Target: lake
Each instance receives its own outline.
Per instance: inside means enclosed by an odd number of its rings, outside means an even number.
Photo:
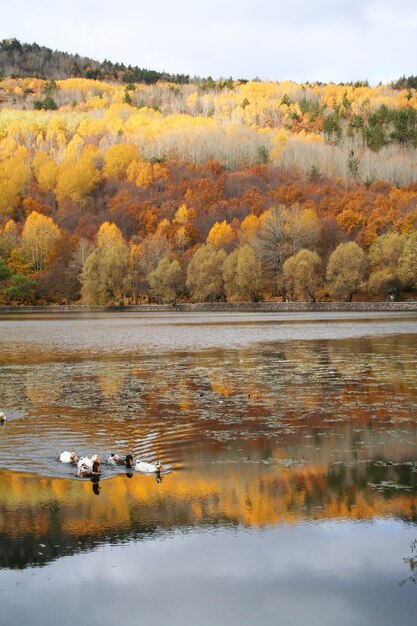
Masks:
[[[204,626],[225,625],[300,626],[416,625],[417,591],[409,561],[417,534],[417,313],[167,314],[111,314],[9,315],[0,317],[0,408],[9,418],[0,428],[0,626],[37,626],[87,624],[113,625],[116,620],[136,625]],[[76,477],[76,468],[58,462],[62,450],[106,458],[113,452],[163,464],[161,476],[147,476],[103,464],[100,482]]]

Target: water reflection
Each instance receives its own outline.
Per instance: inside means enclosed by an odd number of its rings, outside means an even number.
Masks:
[[[139,319],[101,316],[97,319],[55,319],[50,327],[36,319],[13,321],[7,340],[0,336],[1,358],[0,405],[9,418],[0,431],[0,568],[25,572],[36,566],[58,567],[63,558],[100,560],[107,546],[122,546],[140,552],[139,546],[188,538],[207,547],[211,536],[222,537],[227,552],[235,536],[242,553],[261,542],[265,572],[256,574],[269,591],[265,598],[286,596],[267,584],[268,577],[277,575],[277,562],[286,561],[287,572],[280,571],[280,589],[286,589],[297,605],[298,562],[312,527],[319,529],[318,568],[330,588],[338,571],[350,557],[352,535],[357,534],[357,548],[372,562],[374,552],[385,551],[386,534],[392,527],[404,540],[394,553],[381,581],[371,573],[372,584],[361,583],[371,596],[380,587],[386,589],[405,577],[403,557],[417,531],[417,324],[413,316],[349,321],[324,318],[306,328],[299,321],[237,317],[231,326],[230,317],[211,320],[202,330],[193,319],[180,324],[166,318],[163,325]],[[107,458],[111,451],[148,461],[162,461],[164,472],[150,476],[103,465],[100,481],[78,479],[74,468],[56,460],[63,449]],[[326,569],[326,533],[330,527],[347,536],[338,556],[331,556],[332,571]],[[220,569],[229,584],[239,576],[239,565],[226,563],[218,551]],[[289,533],[291,528],[299,539],[271,553],[277,535]],[[170,566],[164,554],[158,558],[168,567],[184,564],[184,555],[177,554]],[[264,624],[277,623],[278,610],[271,619],[260,610]],[[376,623],[375,611],[371,620],[337,622],[349,624]],[[407,624],[413,603],[408,600],[406,616],[398,623]],[[191,616],[191,612],[184,623],[207,624]],[[213,614],[214,623],[228,623],[219,614]],[[110,320],[105,343],[102,339],[106,319]],[[384,535],[378,535],[377,524],[384,524]],[[304,623],[288,617],[282,623]],[[90,616],[103,620],[103,615],[90,611]],[[199,561],[195,553],[191,559],[195,569]],[[259,598],[264,596],[253,580]],[[185,348],[195,339],[194,349]]]
[[[74,449],[79,455],[97,453],[106,458],[110,451],[129,452],[146,460],[161,460],[167,471],[178,471],[203,457],[205,462],[233,460],[248,454],[261,460],[292,459],[323,466],[340,460],[346,463],[379,459],[398,462],[415,460],[417,400],[416,369],[417,354],[416,335],[405,334],[334,341],[284,342],[251,346],[241,350],[222,349],[182,353],[152,354],[119,358],[117,352],[100,358],[62,362],[52,351],[49,362],[36,365],[5,363],[2,370],[0,401],[10,418],[1,432],[0,467],[51,475],[70,476],[70,468],[56,466],[55,459],[63,449]],[[28,345],[27,356],[32,361],[31,349]],[[34,432],[38,443],[32,445]]]
[[[29,475],[4,471],[0,473],[0,562],[3,567],[23,567],[46,562],[70,551],[76,546],[78,550],[89,549],[96,543],[114,541],[115,537],[138,538],[152,530],[164,531],[209,526],[222,528],[226,526],[256,528],[323,520],[369,520],[387,517],[399,519],[408,524],[417,524],[417,463],[387,464],[383,462],[365,462],[353,465],[336,464],[326,467],[278,459],[267,462],[242,459],[229,462],[213,463],[206,472],[200,468],[171,474],[162,481],[162,476],[146,476],[118,473],[110,480],[70,480]],[[39,543],[45,544],[39,553]]]

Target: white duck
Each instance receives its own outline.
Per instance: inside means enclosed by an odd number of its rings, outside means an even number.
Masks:
[[[65,451],[61,453],[59,457],[59,461],[63,463],[77,463],[78,459],[78,458],[74,452],[71,452]]]
[[[79,469],[84,466],[89,468],[91,469],[93,468],[93,464],[96,462],[100,463],[100,459],[99,458],[96,454],[90,457],[85,456],[80,458],[78,461],[77,465],[78,469]]]
[[[92,467],[91,467],[87,465],[83,464],[78,468],[77,475],[81,477],[90,478],[98,477],[101,473],[100,462],[96,460],[94,461],[93,462]]]
[[[135,471],[137,471],[143,473],[155,473],[159,472],[162,468],[161,462],[157,461],[154,463],[145,462],[138,459],[136,462],[135,467]]]

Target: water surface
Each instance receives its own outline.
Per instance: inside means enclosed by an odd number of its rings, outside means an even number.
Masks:
[[[115,616],[141,624],[252,624],[415,624],[417,593],[405,561],[416,533],[417,433],[417,318],[415,314],[177,314],[112,314],[53,316],[11,316],[0,318],[0,406],[10,418],[0,429],[0,624],[53,624],[59,604],[63,604],[61,624],[72,624],[83,615],[102,624],[112,624]],[[99,484],[77,478],[73,467],[59,464],[56,457],[65,449],[107,458],[110,452],[130,453],[147,461],[162,460],[162,480],[105,467]]]

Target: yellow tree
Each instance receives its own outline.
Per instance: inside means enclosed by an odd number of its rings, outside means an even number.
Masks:
[[[368,260],[363,250],[355,242],[341,243],[331,255],[327,267],[326,276],[328,283],[328,288],[331,295],[338,300],[347,301],[351,301],[353,294],[364,289],[367,270],[368,268]]]
[[[48,262],[49,257],[54,245],[61,235],[61,231],[51,218],[35,211],[32,211],[27,218],[22,231],[21,244],[24,251],[31,261],[32,266],[35,271],[39,271],[44,270]]]
[[[257,237],[262,223],[260,218],[253,214],[249,214],[241,223],[240,228],[239,239],[243,244],[247,244],[252,245],[255,241]]]
[[[11,212],[18,204],[22,195],[28,186],[31,176],[31,171],[29,166],[28,153],[25,147],[20,147],[15,155],[0,161],[0,214],[6,215],[10,215]]]
[[[283,268],[284,278],[286,286],[290,291],[293,299],[297,296],[309,301],[315,302],[316,298],[316,293],[322,284],[321,260],[318,254],[306,249],[302,249],[295,255],[287,259],[284,263]]]
[[[11,253],[13,249],[17,247],[19,243],[19,229],[17,224],[14,220],[10,219],[0,228],[0,255],[7,259]]]
[[[317,242],[320,235],[320,221],[315,211],[308,209],[302,209],[298,206],[294,206],[289,209],[284,209],[285,220],[286,224],[285,229],[288,237],[292,245],[292,249],[294,253],[303,248],[312,248]]]
[[[247,244],[239,248],[237,263],[237,284],[240,294],[244,296],[249,296],[253,302],[257,302],[260,299],[262,291],[262,271],[261,264],[253,248]]]
[[[192,209],[188,209],[184,202],[177,210],[173,221],[181,225],[181,226],[185,226],[191,222],[195,217],[195,211]]]
[[[200,247],[193,256],[188,267],[186,284],[194,301],[200,301],[224,299],[224,287],[222,271],[223,265],[226,258],[226,253],[223,249],[218,250],[213,246],[209,244]]]
[[[81,276],[82,292],[82,298],[85,304],[91,305],[100,304],[122,304],[128,287],[129,250],[120,231],[115,224],[106,222],[101,225],[97,235],[97,247],[86,259]]]
[[[238,261],[239,249],[237,248],[228,255],[223,264],[222,271],[225,292],[228,298],[232,298],[236,296],[239,292],[237,282],[237,265]]]
[[[65,160],[60,166],[57,178],[56,195],[58,202],[68,198],[76,202],[82,202],[85,198],[94,188],[99,181],[100,177],[99,173],[94,164],[94,160],[89,154],[76,161],[69,159]]]
[[[146,291],[147,286],[146,279],[147,273],[144,261],[144,252],[145,252],[143,244],[136,244],[130,243],[129,266],[129,287],[135,304],[136,304],[144,291]]]
[[[110,146],[107,150],[104,156],[104,167],[103,172],[106,177],[119,178],[125,178],[129,165],[134,161],[140,158],[139,148],[135,144],[126,142],[123,142],[118,144]]]
[[[399,271],[402,282],[406,285],[413,288],[417,287],[417,231],[413,231],[407,238],[402,255],[400,259],[400,269]]]
[[[152,295],[158,303],[165,303],[174,301],[184,288],[184,276],[178,259],[171,259],[165,257],[160,260],[156,269],[151,272],[148,277],[148,281],[150,286]]]
[[[254,302],[259,301],[262,291],[262,271],[261,264],[254,249],[248,245],[243,245],[232,252],[225,260],[223,267],[223,275],[225,290],[228,297],[235,297],[239,296],[248,297]]]
[[[371,266],[368,284],[369,290],[373,293],[377,293],[383,291],[389,297],[393,299],[397,299],[401,284],[401,259],[407,239],[405,235],[392,232],[378,237],[374,241],[370,247],[369,252],[369,257]]]
[[[127,168],[127,180],[135,183],[137,187],[148,187],[155,181],[166,177],[168,173],[165,167],[158,163],[152,163],[142,159],[140,160],[133,160]]]
[[[142,260],[141,258],[142,267],[146,275],[153,271],[158,265],[161,259],[169,254],[171,250],[171,245],[164,233],[163,229],[158,229],[156,232],[144,239],[141,244],[142,248]]]
[[[36,154],[32,162],[32,167],[37,181],[41,190],[45,193],[51,193],[53,203],[55,198],[54,193],[57,184],[59,167],[56,161],[49,157],[47,153],[41,151]]]
[[[235,238],[235,234],[231,226],[224,220],[222,223],[216,222],[211,229],[207,237],[207,244],[212,246],[218,250],[227,246],[233,242]]]

